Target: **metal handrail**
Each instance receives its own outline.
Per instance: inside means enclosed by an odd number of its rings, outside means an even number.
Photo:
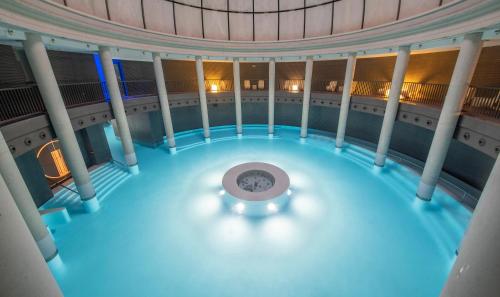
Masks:
[[[41,95],[36,85],[27,85],[19,87],[12,87],[0,89],[0,121],[2,125],[36,116],[46,112]],[[500,87],[489,87],[469,86],[463,108],[464,112],[468,114],[496,119],[500,119]],[[78,82],[76,83],[63,83],[59,85],[64,102],[67,108],[105,102],[109,96],[105,82]],[[428,105],[440,107],[443,103],[448,90],[448,85],[427,83],[404,82],[401,93],[400,101],[420,105]],[[388,97],[391,85],[390,81],[353,81],[352,86],[352,95],[359,96],[367,96],[384,99]],[[157,95],[157,89],[155,81],[149,80],[136,80],[134,81],[120,81],[120,89],[125,100],[132,98]],[[183,80],[179,81],[166,81],[168,93],[177,93],[198,92],[198,86],[196,80]],[[316,92],[328,92],[341,93],[343,89],[343,81],[329,80],[312,81],[312,90]],[[277,80],[276,89],[294,93],[303,91],[304,80]],[[205,87],[208,92],[212,92],[212,85],[216,86],[217,92],[232,91],[234,87],[232,80],[205,80]],[[250,89],[254,89],[252,83],[259,85],[255,89],[260,90],[267,89],[268,80],[247,80],[243,77],[240,82],[244,91],[248,89],[245,83],[251,82]]]

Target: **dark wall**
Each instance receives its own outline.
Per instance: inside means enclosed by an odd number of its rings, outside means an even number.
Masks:
[[[200,106],[197,105],[195,106],[180,107],[171,109],[171,113],[174,132],[179,132],[196,129],[202,128],[202,124]]]
[[[303,80],[305,76],[305,62],[280,62],[275,64],[276,78],[278,80]]]
[[[242,120],[243,124],[268,124],[268,102],[242,102]]]
[[[494,162],[492,158],[453,139],[444,165],[443,170],[452,175],[481,190],[483,188]],[[417,126],[402,122],[396,121],[391,141],[390,148],[425,163],[434,132]],[[346,130],[346,136],[355,138],[377,144],[383,119],[381,116],[350,110]],[[317,106],[311,106],[309,118],[309,128],[327,131],[335,133],[337,129],[339,112],[338,108],[328,108]],[[172,109],[173,125],[176,132],[194,129],[202,127],[200,110],[199,105]],[[275,125],[283,125],[300,126],[302,105],[298,104],[292,104],[276,103],[275,108]],[[242,116],[244,124],[267,124],[267,102],[254,103],[245,101],[242,105]],[[209,105],[210,126],[222,125],[234,125],[234,104]]]
[[[127,118],[132,138],[134,142],[145,146],[152,147],[156,147],[160,145],[164,142],[163,135],[164,137],[164,128],[160,110],[155,112],[142,113],[138,113],[131,115],[127,116]]]
[[[43,170],[35,154],[34,149],[16,158],[16,163],[27,186],[38,208],[40,206],[50,199],[53,195],[52,191],[43,172]]]
[[[125,80],[129,81],[140,80],[155,80],[155,77],[153,63],[151,62],[134,61],[122,60],[121,62],[123,69]]]
[[[57,81],[60,83],[91,82],[98,82],[99,79],[96,67],[94,61],[94,56],[91,54],[76,53],[57,51],[48,51],[49,58]]]
[[[109,146],[104,130],[103,124],[97,124],[86,128],[82,130],[82,134],[84,141],[86,145],[86,151],[88,152],[89,156],[88,156],[92,164],[99,164],[107,162],[111,160],[111,154]]]
[[[24,69],[23,70],[23,65],[18,53],[20,53],[15,50],[10,46],[4,45],[0,45],[0,88],[5,88],[22,85],[28,82],[31,82],[27,76]]]
[[[269,63],[240,63],[240,76],[241,80],[268,80],[269,76]]]

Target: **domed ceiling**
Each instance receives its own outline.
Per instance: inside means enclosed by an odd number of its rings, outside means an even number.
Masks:
[[[264,41],[293,40],[345,33],[389,23],[421,14],[452,2],[453,0],[296,0],[85,0],[51,0],[69,8],[118,23],[153,31],[181,36],[219,40],[244,41]]]

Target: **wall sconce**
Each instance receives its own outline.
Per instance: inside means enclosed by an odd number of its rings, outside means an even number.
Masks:
[[[295,84],[291,86],[291,91],[294,92],[298,92],[299,88],[298,85]]]

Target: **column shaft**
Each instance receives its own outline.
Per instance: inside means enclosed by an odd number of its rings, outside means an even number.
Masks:
[[[45,260],[48,261],[57,255],[57,249],[50,235],[41,218],[38,210],[21,174],[11,153],[1,131],[0,132],[0,173],[4,178],[10,192],[31,233],[39,248]]]
[[[33,296],[42,297],[63,297],[62,293],[47,266],[34,241],[32,236],[21,215],[11,194],[8,189],[4,179],[0,174],[0,239],[1,237],[0,252],[1,256],[0,261],[0,289],[2,296],[8,296],[29,297]]]
[[[500,275],[500,258],[498,254],[500,250],[500,208],[500,156],[497,159],[477,205],[465,236],[462,241],[458,256],[452,269],[449,275],[448,280],[440,296],[443,297],[467,297],[471,296],[492,297],[498,296],[500,289],[500,282],[497,280]]]
[[[199,91],[200,105],[202,117],[202,121],[204,133],[205,140],[208,141],[210,140],[210,130],[208,112],[206,93],[203,67],[203,63],[202,58],[198,56],[196,59],[196,65],[197,79]]]
[[[233,61],[233,75],[235,98],[235,102],[236,122],[236,126],[237,134],[241,135],[242,133],[242,116],[241,95],[240,73],[240,66],[239,61],[236,57]]]
[[[390,92],[386,107],[382,126],[378,144],[375,162],[375,165],[380,166],[384,166],[387,153],[388,152],[394,125],[398,110],[400,97],[406,71],[410,56],[410,46],[401,46],[398,51],[398,54],[393,74]]]
[[[348,114],[351,96],[351,88],[355,70],[356,62],[356,53],[349,53],[346,68],[341,105],[337,132],[336,139],[336,147],[340,148],[343,146],[347,121]]]
[[[101,63],[102,64],[106,80],[106,84],[110,95],[110,99],[114,116],[116,121],[122,146],[125,154],[125,159],[131,173],[136,174],[139,172],[138,164],[132,139],[130,132],[124,107],[115,71],[113,64],[111,51],[109,47],[101,46],[99,48]]]
[[[155,74],[156,82],[163,121],[164,123],[168,145],[171,151],[175,151],[176,146],[173,127],[170,109],[165,81],[162,64],[161,58],[159,53],[153,53],[153,63]]]
[[[307,137],[307,133],[309,113],[310,100],[313,65],[313,59],[309,56],[306,61],[305,78],[304,84],[303,103],[302,115],[301,124],[301,128],[300,137]]]
[[[274,59],[273,59],[269,61],[269,84],[268,82],[269,87],[268,110],[268,134],[272,135],[273,133],[274,135],[274,118],[275,96],[275,63]]]
[[[70,170],[80,196],[88,212],[98,210],[98,204],[93,186],[76,138],[72,125],[63,100],[44,45],[39,35],[27,32],[24,44],[25,51],[43,100],[53,128],[58,138],[64,158]]]
[[[481,33],[473,33],[465,36],[460,48],[460,50],[441,112],[424,168],[417,193],[417,197],[426,200],[430,200],[432,196],[440,174],[450,144],[461,112],[463,103],[478,59],[481,51]]]

